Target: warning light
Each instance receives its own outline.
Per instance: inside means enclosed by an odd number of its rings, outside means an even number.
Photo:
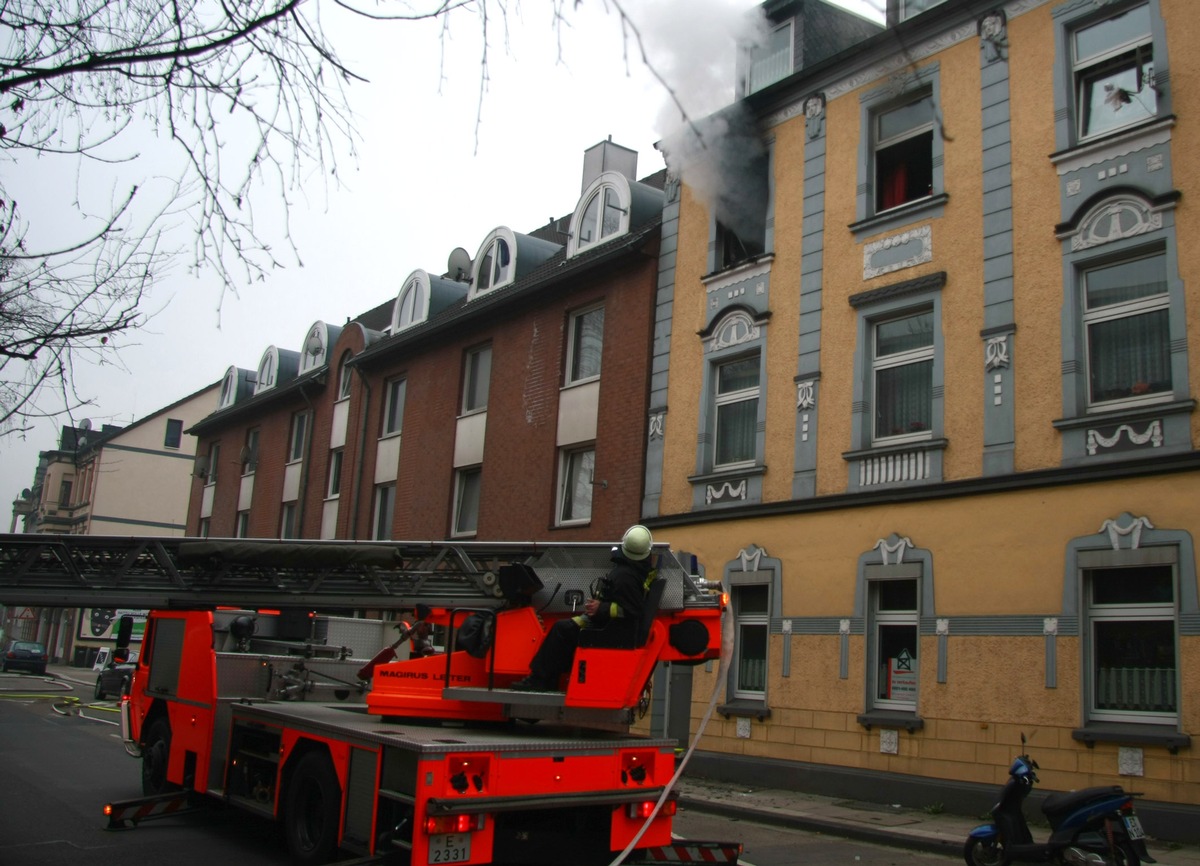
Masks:
[[[477,820],[479,816],[468,814],[432,816],[427,817],[424,826],[427,834],[432,835],[455,833],[465,833],[477,828]]]
[[[630,804],[629,809],[629,818],[644,820],[648,818],[653,814],[657,800],[647,800]],[[673,798],[664,802],[658,813],[659,817],[666,817],[675,816],[677,809],[677,803]]]

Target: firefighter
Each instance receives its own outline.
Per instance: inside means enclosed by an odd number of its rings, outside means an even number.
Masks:
[[[650,554],[653,541],[650,531],[642,525],[634,525],[625,532],[620,547],[614,547],[611,559],[613,566],[592,588],[592,598],[585,603],[583,614],[560,620],[552,626],[531,662],[529,676],[515,682],[511,687],[523,691],[558,691],[560,677],[570,671],[581,628],[602,628],[633,631],[637,626],[644,605],[646,590],[654,576]]]

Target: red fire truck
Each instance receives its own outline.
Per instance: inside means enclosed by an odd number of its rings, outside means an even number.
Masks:
[[[654,547],[655,576],[637,632],[606,636],[604,629],[585,629],[563,692],[521,692],[508,687],[525,674],[544,634],[555,621],[581,610],[592,583],[608,571],[611,545],[423,542],[326,542],[0,535],[0,603],[151,609],[131,689],[121,706],[125,750],[142,760],[143,802],[117,804],[116,820],[151,813],[157,804],[212,797],[279,822],[295,863],[324,863],[339,850],[364,858],[399,858],[413,864],[562,863],[597,864],[693,858],[736,863],[740,845],[672,840],[677,741],[634,730],[648,703],[651,678],[658,661],[700,664],[719,657],[724,597],[664,546]],[[423,626],[357,617],[362,610],[419,615]],[[441,651],[410,655],[405,638],[431,632]]]

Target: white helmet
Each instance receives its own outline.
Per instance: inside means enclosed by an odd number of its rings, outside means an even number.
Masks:
[[[627,559],[637,561],[644,560],[649,554],[653,541],[650,531],[643,525],[634,525],[626,531],[622,539],[621,552]]]

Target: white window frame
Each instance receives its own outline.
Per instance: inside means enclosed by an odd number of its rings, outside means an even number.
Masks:
[[[1162,292],[1133,300],[1109,304],[1093,309],[1088,308],[1088,275],[1117,265],[1129,264],[1154,258],[1160,259],[1165,273],[1167,262],[1163,249],[1096,263],[1082,269],[1080,277],[1080,299],[1084,346],[1083,355],[1087,369],[1086,382],[1088,412],[1120,410],[1143,405],[1170,401],[1173,397],[1173,386],[1161,391],[1139,395],[1135,394],[1108,400],[1097,399],[1093,393],[1092,326],[1120,319],[1127,319],[1160,311],[1167,311],[1166,349],[1169,356],[1170,336],[1171,301],[1168,279],[1164,279]],[[1172,373],[1168,359],[1168,374]]]
[[[899,434],[880,434],[878,430],[880,400],[879,395],[879,379],[882,372],[912,365],[928,363],[930,368],[930,390],[932,394],[935,361],[936,335],[935,331],[936,319],[932,309],[908,310],[899,315],[872,320],[870,331],[871,374],[870,379],[872,417],[871,426],[871,441],[874,446],[898,444],[929,440],[932,436],[933,416],[932,395],[929,408],[930,424],[926,429]],[[878,349],[879,327],[897,322],[916,318],[920,316],[928,316],[930,322],[929,345],[880,356]]]
[[[762,44],[751,47],[747,57],[746,88],[748,93],[754,93],[792,74],[794,67],[794,48],[793,21],[790,19],[773,27]],[[779,48],[781,33],[783,48]]]
[[[1073,29],[1069,37],[1077,138],[1081,142],[1097,139],[1156,117],[1159,109],[1154,77],[1153,39],[1150,3],[1129,6],[1098,20],[1092,19]],[[1094,31],[1138,11],[1146,16],[1146,32],[1110,43],[1085,57],[1080,56],[1080,37],[1088,31]],[[1117,121],[1094,127],[1091,122],[1093,95],[1111,86],[1123,72],[1122,80],[1138,86],[1133,90],[1119,86],[1100,99],[1100,105],[1119,102],[1111,113],[1105,112],[1105,118],[1113,117]],[[1127,105],[1129,109],[1123,119],[1116,117]],[[1128,81],[1128,73],[1134,76],[1133,82]]]
[[[260,428],[255,427],[248,430],[247,432],[245,448],[247,458],[242,464],[241,474],[244,476],[255,474],[257,466],[260,435]]]
[[[492,231],[481,246],[474,262],[471,287],[469,294],[470,298],[502,288],[512,283],[515,278],[517,249],[515,236],[508,228],[501,227]]]
[[[347,351],[342,354],[339,369],[339,379],[338,400],[348,399],[351,393],[352,375],[352,368],[348,365],[352,357],[352,352]]]
[[[591,521],[594,489],[595,449],[594,444],[581,448],[562,449],[560,453],[558,494],[556,507],[557,525],[564,526],[587,524]],[[583,490],[587,491],[586,514],[576,513],[582,510],[574,493]]]
[[[713,454],[712,458],[714,470],[725,470],[756,466],[758,457],[757,429],[762,389],[762,378],[761,355],[758,351],[751,354],[726,359],[714,363],[713,382],[714,413],[713,420]],[[745,403],[754,403],[753,422],[749,434],[750,439],[754,444],[754,453],[749,457],[722,463],[718,462],[721,454],[721,420],[722,409]],[[746,362],[753,362],[758,372],[758,378],[755,386],[722,392],[721,387],[721,372],[724,368]]]
[[[903,99],[880,107],[871,113],[873,187],[874,191],[873,213],[882,214],[929,199],[936,192],[933,174],[934,149],[931,142],[936,134],[934,120],[934,96],[931,88],[921,88],[905,95]],[[930,138],[927,170],[930,178],[930,188],[927,192],[884,207],[882,201],[881,154],[927,134]],[[913,124],[896,133],[884,136],[880,129],[881,122],[885,116],[927,100],[931,108],[929,121]]]
[[[730,587],[734,619],[734,659],[731,673],[734,686],[734,698],[758,701],[765,701],[769,670],[771,590],[770,583],[745,582]],[[747,684],[745,677],[747,661],[745,649],[747,642],[746,629],[753,629],[756,636],[761,634],[763,650],[761,659],[755,658],[751,660],[761,662],[762,669],[756,673],[760,679],[761,688],[753,687],[753,683]],[[763,610],[748,612],[742,610],[742,601],[748,597],[748,591],[762,591],[764,598]]]
[[[308,411],[302,411],[293,414],[289,436],[288,456],[287,463],[291,464],[301,462],[304,457],[304,452],[307,435],[308,421]]]
[[[632,195],[628,178],[616,171],[604,171],[583,191],[571,220],[565,257],[570,258],[628,233],[631,219]],[[616,217],[616,223],[604,221],[605,214]],[[593,203],[597,204],[595,213],[588,213]]]
[[[372,518],[372,540],[391,540],[393,532],[396,487],[395,483],[376,485],[373,499]]]
[[[298,506],[296,501],[282,503],[280,527],[280,538],[284,539],[299,538],[299,527],[297,526]]]
[[[492,346],[488,344],[467,350],[464,354],[461,403],[461,415],[468,415],[487,410],[489,396],[491,372]]]
[[[250,512],[247,510],[237,512],[235,523],[234,537],[241,538],[249,537],[249,522]]]
[[[220,459],[220,453],[221,447],[219,442],[215,442],[210,444],[208,456],[209,460],[205,475],[205,486],[211,486],[217,484],[218,474],[218,467]]]
[[[340,497],[340,486],[345,452],[344,449],[335,449],[330,451],[325,499],[336,499]]]
[[[478,522],[481,499],[481,484],[482,466],[478,466],[459,468],[455,473],[455,489],[451,536],[456,537],[474,537],[478,531]],[[472,519],[463,508],[464,504],[472,504],[474,513],[473,522],[468,526],[464,522]],[[468,502],[471,497],[475,499],[473,503]]]
[[[1114,604],[1096,604],[1092,592],[1093,574],[1107,570],[1103,568],[1086,568],[1083,573],[1084,610],[1086,614],[1087,666],[1085,677],[1089,721],[1173,725],[1179,721],[1181,696],[1179,686],[1180,665],[1179,622],[1177,605],[1179,597],[1177,568],[1164,564],[1134,567],[1170,569],[1172,596],[1171,602]],[[1172,628],[1172,649],[1174,664],[1170,674],[1171,680],[1169,687],[1175,703],[1175,711],[1121,710],[1098,708],[1098,698],[1096,646],[1098,642],[1095,626],[1105,623],[1137,621],[1171,622]]]
[[[892,579],[873,579],[868,582],[871,639],[870,643],[868,675],[872,709],[915,713],[919,702],[920,686],[920,622],[921,582],[919,578],[896,578]],[[911,700],[884,697],[880,697],[881,681],[884,664],[881,629],[890,626],[911,627],[915,636],[912,659],[916,681],[916,694]],[[912,582],[916,606],[914,610],[880,610],[880,592],[884,584],[901,581]]]
[[[401,434],[403,429],[405,404],[406,400],[406,378],[389,379],[385,384],[385,396],[384,411],[382,422],[381,438]]]
[[[568,346],[565,372],[566,376],[565,383],[571,385],[596,379],[601,375],[604,335],[604,305],[594,305],[571,314],[569,319]],[[594,321],[597,316],[599,320],[598,330],[599,338],[595,351],[595,369],[581,371],[577,368],[590,356],[590,347],[588,341],[587,327],[589,320]]]

